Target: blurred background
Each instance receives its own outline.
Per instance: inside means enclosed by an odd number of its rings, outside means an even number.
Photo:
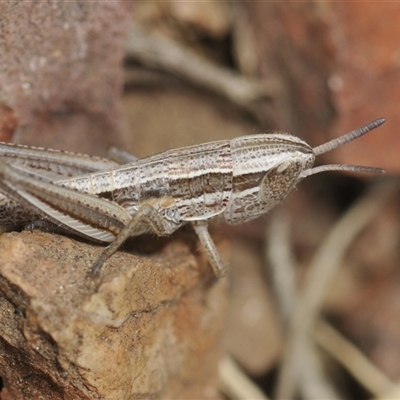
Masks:
[[[0,98],[1,140],[104,155],[111,144],[142,157],[172,148],[267,131],[287,131],[316,146],[383,116],[387,123],[368,135],[318,158],[318,164],[334,163],[358,164],[385,168],[386,176],[333,173],[318,174],[303,181],[278,208],[259,220],[238,227],[216,226],[217,233],[229,239],[231,270],[223,340],[224,353],[231,355],[221,365],[221,396],[228,398],[343,398],[347,399],[400,398],[400,231],[399,186],[400,156],[399,115],[400,91],[400,2],[334,2],[170,1],[105,2],[102,6],[82,4],[73,13],[66,2],[57,6],[64,10],[62,35],[52,34],[55,18],[41,18],[47,11],[38,4],[30,10],[2,6],[11,27],[3,36],[1,46],[13,56],[0,59]],[[28,19],[43,31],[42,38],[17,35]]]

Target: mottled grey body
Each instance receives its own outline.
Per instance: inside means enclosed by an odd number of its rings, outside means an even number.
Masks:
[[[208,221],[217,217],[228,223],[234,224],[246,222],[263,214],[284,198],[295,182],[298,175],[315,161],[311,147],[296,137],[282,134],[260,134],[235,139],[230,141],[226,140],[167,151],[111,170],[91,174],[56,182],[79,191],[96,195],[114,201],[133,215],[145,204],[151,205],[167,221],[170,228],[164,235],[170,234],[185,223],[192,221]],[[139,235],[151,231],[151,227],[143,223],[133,234]]]

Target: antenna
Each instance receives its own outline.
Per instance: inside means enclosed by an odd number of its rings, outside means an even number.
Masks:
[[[362,136],[372,130],[380,126],[385,122],[385,118],[379,118],[369,123],[364,126],[346,134],[314,148],[313,147],[313,151],[316,156],[330,151],[338,147],[358,138]]]
[[[315,156],[328,152],[336,148],[360,137],[372,130],[380,126],[385,122],[385,118],[379,118],[369,123],[362,127],[314,148],[313,149]],[[385,173],[384,169],[378,168],[355,165],[339,164],[333,164],[329,165],[324,165],[306,170],[299,175],[299,179],[302,179],[308,176],[322,172],[329,171],[344,171],[368,173]]]

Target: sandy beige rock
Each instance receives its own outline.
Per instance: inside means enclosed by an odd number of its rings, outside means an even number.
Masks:
[[[211,270],[196,250],[197,243],[190,249],[178,236],[169,240],[161,249],[145,258],[122,252],[117,253],[104,267],[99,282],[89,276],[90,265],[103,248],[83,243],[61,236],[38,232],[7,233],[0,237],[0,372],[8,398],[84,399],[187,398],[217,398],[217,365],[220,355],[220,338],[222,327],[222,314],[225,304],[225,281],[214,282]]]

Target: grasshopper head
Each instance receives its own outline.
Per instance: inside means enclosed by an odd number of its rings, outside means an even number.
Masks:
[[[359,137],[383,124],[385,119],[378,119],[358,129],[315,148],[311,148],[306,142],[294,136],[283,133],[277,133],[245,136],[232,141],[233,177],[232,194],[223,218],[229,223],[239,223],[251,220],[265,213],[283,200],[292,188],[305,177],[324,171],[344,171],[378,173],[385,172],[381,169],[369,167],[349,165],[326,165],[314,167],[315,157]]]
[[[330,151],[336,148],[362,136],[368,132],[382,125],[385,121],[382,117],[364,126],[322,145],[312,148],[309,145],[295,137],[288,135],[284,135],[288,141],[288,152],[282,154],[284,157],[272,168],[265,174],[260,187],[260,194],[263,201],[268,204],[274,204],[283,199],[290,190],[299,182],[306,177],[318,173],[326,171],[344,171],[370,173],[384,173],[384,170],[379,168],[353,165],[337,164],[325,165],[313,167],[316,156]]]
[[[298,182],[302,173],[311,169],[315,161],[315,155],[312,148],[305,142],[294,136],[282,133],[271,134],[271,162],[268,168],[266,168],[259,187],[260,189],[259,195],[262,202],[270,208],[274,207],[278,203],[279,203]],[[281,140],[284,144],[281,149],[278,144]]]

